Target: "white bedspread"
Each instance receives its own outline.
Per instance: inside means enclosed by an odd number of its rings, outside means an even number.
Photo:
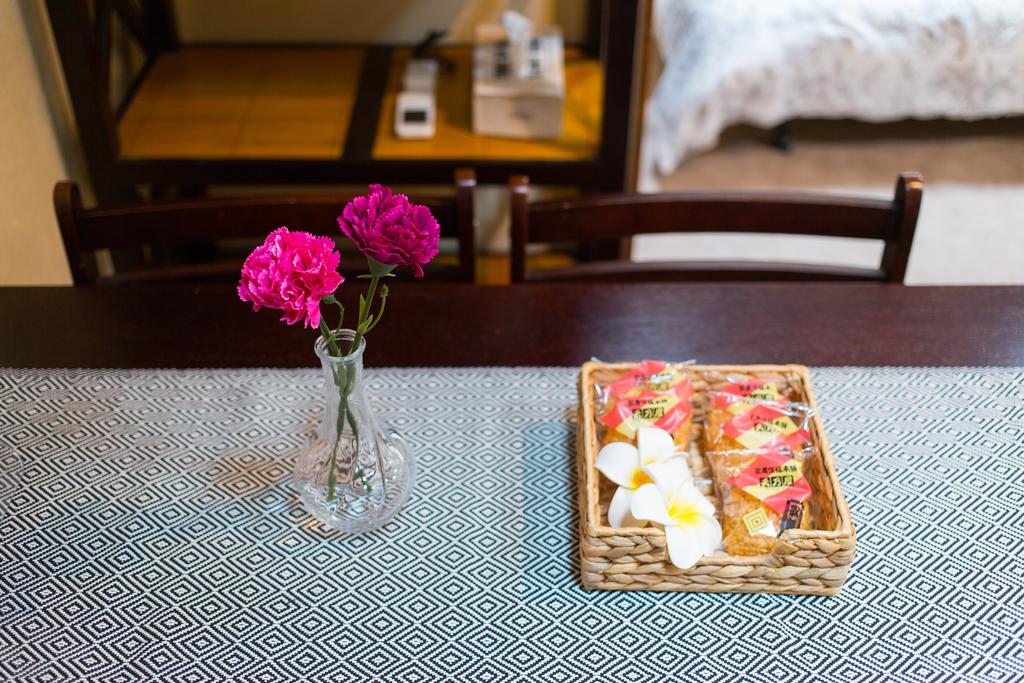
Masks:
[[[653,29],[665,66],[646,108],[640,172],[641,189],[657,189],[657,174],[671,174],[689,155],[715,146],[722,129],[741,122],[768,129],[793,118],[851,118],[874,121],[920,118],[977,119],[1024,113],[1024,0],[846,0],[832,3],[810,0],[654,0]]]

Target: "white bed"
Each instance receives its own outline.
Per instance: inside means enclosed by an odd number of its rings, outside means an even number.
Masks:
[[[639,174],[640,190],[657,190],[659,174],[670,174],[690,155],[713,147],[726,126],[743,123],[767,129],[796,118],[855,119],[870,121],[947,118],[968,120],[1024,114],[1024,0],[844,0],[836,3],[813,0],[654,0],[653,33],[665,66],[646,105]]]

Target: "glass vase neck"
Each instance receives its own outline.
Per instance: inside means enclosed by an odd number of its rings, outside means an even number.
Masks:
[[[332,339],[343,355],[339,356],[333,355],[330,346],[322,335],[318,337],[314,345],[314,352],[323,364],[346,364],[361,363],[366,346],[366,338],[361,338],[357,347],[352,350],[352,344],[356,336],[355,330],[347,329],[342,329],[332,332]]]

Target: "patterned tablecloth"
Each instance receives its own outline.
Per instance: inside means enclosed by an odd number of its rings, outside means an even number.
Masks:
[[[1024,680],[1024,371],[1013,369],[826,369],[813,376],[858,532],[858,556],[838,598],[583,591],[577,582],[574,447],[575,369],[484,369],[369,370],[370,391],[385,420],[404,433],[419,461],[419,481],[408,508],[376,535],[346,538],[319,530],[302,511],[290,486],[291,464],[305,431],[318,420],[321,378],[318,371],[0,371],[0,457],[20,464],[20,480],[0,523],[0,678],[22,680],[318,680],[701,680],[938,680]]]

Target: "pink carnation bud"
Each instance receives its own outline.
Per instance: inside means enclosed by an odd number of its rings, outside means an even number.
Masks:
[[[320,323],[319,303],[325,297],[330,296],[345,279],[337,272],[340,260],[334,241],[328,237],[318,237],[306,232],[294,232],[283,226],[270,233],[263,244],[255,249],[244,262],[238,287],[238,295],[243,301],[252,302],[254,312],[263,307],[284,311],[281,320],[291,325],[303,320],[306,327],[318,327]]]
[[[438,223],[426,206],[411,204],[405,195],[397,195],[384,185],[370,185],[368,194],[353,199],[344,208],[338,222],[343,233],[352,240],[363,254],[381,263],[395,266],[402,265],[412,267],[417,277],[423,277],[423,266],[437,255],[440,232]]]

